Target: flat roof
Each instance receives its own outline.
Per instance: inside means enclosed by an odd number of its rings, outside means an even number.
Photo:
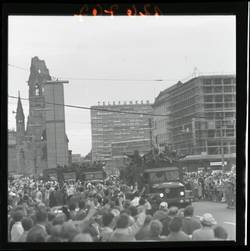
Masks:
[[[194,77],[183,83],[180,81],[179,81],[175,84],[171,86],[160,92],[158,96],[155,99],[156,102],[157,100],[157,99],[171,91],[181,86],[189,83],[197,79],[215,78],[219,78],[236,77],[236,75],[234,74],[219,74],[215,75],[203,75],[195,77]]]

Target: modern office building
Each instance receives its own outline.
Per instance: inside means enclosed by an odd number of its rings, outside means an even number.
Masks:
[[[152,137],[151,132],[152,114],[153,110],[152,107],[148,100],[145,104],[142,100],[141,103],[136,102],[134,103],[130,101],[127,105],[126,101],[123,105],[119,102],[118,104],[113,103],[112,105],[103,103],[103,105],[93,106],[91,108],[91,117],[92,139],[92,161],[98,160],[103,161],[108,161],[112,159],[112,144],[118,144],[115,146],[119,147],[115,150],[113,146],[113,151],[119,151],[120,147],[123,149],[120,151],[125,151],[124,146],[130,148],[130,144],[124,143],[130,141],[130,142],[147,141],[146,145]],[[145,149],[145,146],[140,144],[135,148],[132,149],[140,151],[141,148]]]
[[[190,166],[197,162],[197,166],[216,166],[229,165],[229,163],[235,163],[236,145],[236,80],[235,75],[215,75],[211,76],[198,76],[184,83],[179,82],[173,86],[161,92],[155,100],[153,107],[155,114],[165,114],[167,117],[154,117],[153,142],[159,148],[163,148],[167,146],[187,156],[184,160],[189,160]]]

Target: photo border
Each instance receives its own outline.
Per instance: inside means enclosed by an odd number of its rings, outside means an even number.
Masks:
[[[247,86],[247,24],[248,6],[247,2],[236,2],[220,3],[214,2],[206,3],[202,2],[188,3],[179,2],[175,3],[157,4],[161,11],[161,15],[236,15],[236,118],[236,130],[237,132],[236,145],[237,152],[236,157],[236,195],[236,242],[231,241],[193,242],[181,242],[177,243],[154,242],[118,243],[100,243],[96,242],[90,243],[43,243],[42,245],[38,243],[15,243],[7,242],[7,201],[8,197],[7,192],[7,180],[8,174],[7,170],[8,152],[8,122],[7,118],[8,98],[8,48],[8,15],[77,15],[83,6],[82,1],[60,1],[60,3],[18,3],[14,2],[2,4],[2,58],[1,77],[2,83],[0,91],[1,111],[0,115],[1,128],[0,133],[1,145],[0,180],[1,190],[0,201],[1,207],[0,212],[1,216],[0,223],[0,247],[11,249],[45,249],[50,248],[63,250],[68,248],[81,249],[86,248],[90,249],[145,248],[191,247],[212,246],[235,246],[243,245],[245,241],[245,210],[246,203],[245,198],[246,158],[245,154],[246,128]],[[131,4],[120,3],[117,1],[111,4],[100,4],[103,8],[108,8],[114,4],[118,4],[122,11],[116,14],[121,16]],[[148,3],[141,2],[134,5],[143,10],[143,6]],[[87,3],[89,7],[98,3]]]

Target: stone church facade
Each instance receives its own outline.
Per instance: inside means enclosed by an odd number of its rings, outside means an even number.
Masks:
[[[33,175],[37,176],[41,174],[45,168],[54,168],[58,166],[64,166],[69,164],[68,145],[68,139],[66,135],[65,128],[64,94],[64,89],[63,84],[67,83],[67,81],[52,80],[45,62],[37,57],[33,57],[31,61],[30,74],[28,82],[29,90],[29,111],[26,128],[25,130],[25,119],[20,94],[19,94],[16,113],[16,147],[17,173],[27,175]]]

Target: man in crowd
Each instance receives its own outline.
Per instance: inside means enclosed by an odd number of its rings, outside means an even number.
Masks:
[[[18,180],[9,183],[9,195],[11,204],[9,208],[9,233],[10,241],[17,242],[82,242],[95,241],[108,242],[153,241],[188,241],[192,237],[193,240],[213,240],[225,238],[225,234],[219,227],[216,231],[213,227],[216,222],[211,215],[205,214],[200,221],[193,219],[194,209],[191,205],[183,210],[173,207],[168,208],[167,202],[163,202],[157,205],[157,211],[153,210],[150,202],[137,189],[132,191],[127,185],[126,189],[122,188],[123,184],[114,180],[101,186],[100,184],[90,184],[87,186],[78,183],[74,183],[75,189],[70,199],[65,197],[57,182],[46,183],[38,182],[33,178],[30,179]],[[35,193],[32,198],[32,190],[25,189],[24,194],[18,195],[21,186],[25,187],[25,184],[40,187],[40,192],[45,195],[46,188],[51,190],[48,203],[48,196],[37,197]],[[46,187],[49,183],[50,187]],[[17,203],[13,202],[17,199]]]

